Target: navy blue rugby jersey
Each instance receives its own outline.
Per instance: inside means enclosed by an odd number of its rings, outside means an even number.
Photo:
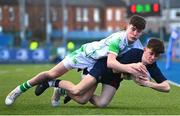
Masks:
[[[107,68],[107,58],[108,57],[104,58],[97,60],[97,61],[94,66],[90,71],[89,74],[96,78],[97,82],[99,79],[99,77],[103,77],[110,78],[114,76],[114,74],[112,70],[113,69]],[[135,48],[132,48],[132,49],[128,51],[121,56],[119,56],[118,55],[117,60],[123,64],[136,63],[141,62],[141,59],[143,54],[143,50]],[[149,72],[151,77],[158,83],[160,83],[166,80],[167,80],[157,65],[155,61],[154,63],[146,66],[146,67]]]
[[[143,50],[135,48],[132,48],[132,49],[128,51],[124,54],[122,56],[118,57],[117,58],[118,61],[124,64],[135,63],[141,62],[142,57],[143,53]],[[146,67],[149,72],[151,77],[158,83],[160,83],[166,80],[167,80],[164,75],[163,75],[161,71],[157,65],[157,63],[155,62],[152,64],[146,65]]]

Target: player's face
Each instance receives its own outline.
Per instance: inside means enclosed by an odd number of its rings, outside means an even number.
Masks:
[[[140,36],[141,35],[143,30],[138,30],[135,26],[131,25],[128,25],[126,32],[127,32],[128,40],[128,41],[130,44],[135,42]]]
[[[142,61],[145,65],[154,63],[159,57],[159,55],[157,56],[151,49],[147,48],[145,48],[144,51],[142,58]]]

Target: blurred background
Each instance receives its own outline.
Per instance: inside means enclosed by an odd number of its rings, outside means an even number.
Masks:
[[[142,43],[144,43],[151,37],[159,38],[165,42],[167,54],[164,55],[162,59],[170,59],[166,62],[174,61],[178,61],[180,58],[180,39],[178,42],[180,23],[180,0],[0,0],[0,63],[56,63],[69,53],[78,48],[84,43],[102,39],[114,32],[124,29],[126,27],[129,17],[134,14],[138,14],[145,17],[148,23],[144,33],[141,38]],[[169,66],[167,63],[167,69]]]
[[[180,62],[180,0],[0,0],[0,80],[1,84],[0,91],[0,115],[4,114],[8,115],[12,114],[15,115],[19,114],[24,115],[28,114],[43,115],[65,115],[80,114],[87,115],[91,114],[98,115],[117,115],[121,114],[130,115],[159,115],[166,114],[175,115],[180,114],[180,101],[179,97],[180,89],[180,78],[179,78]],[[15,107],[8,107],[4,105],[5,98],[10,91],[19,84],[28,80],[36,74],[42,71],[48,70],[64,58],[64,56],[70,53],[85,43],[102,39],[117,31],[125,29],[129,19],[133,14],[138,14],[145,17],[147,24],[146,28],[140,40],[144,45],[147,43],[148,39],[154,37],[164,41],[166,47],[166,52],[157,63],[163,73],[170,83],[177,86],[171,86],[171,92],[168,94],[164,94],[152,91],[149,89],[137,86],[130,81],[124,81],[121,86],[121,90],[116,95],[116,96],[108,108],[99,109],[92,107],[89,105],[75,107],[78,105],[72,102],[66,105],[60,104],[65,107],[60,107],[58,110],[49,106],[50,102],[51,90],[42,96],[40,97],[34,97],[34,89],[21,96],[21,100],[17,100]],[[62,77],[75,83],[79,82],[80,78],[71,78],[74,77],[80,77],[80,74],[75,71],[71,71]],[[100,87],[97,92],[97,93],[101,91]]]

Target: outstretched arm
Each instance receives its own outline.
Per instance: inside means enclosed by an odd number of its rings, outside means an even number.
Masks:
[[[160,83],[153,82],[149,80],[144,80],[137,78],[132,79],[139,85],[151,88],[158,91],[163,92],[169,92],[170,90],[170,86],[167,80]]]

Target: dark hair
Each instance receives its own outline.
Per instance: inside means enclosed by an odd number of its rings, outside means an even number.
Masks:
[[[151,39],[148,41],[147,48],[151,49],[155,54],[156,55],[160,55],[158,54],[164,53],[164,45],[163,41],[162,41],[158,39],[152,38],[154,39]]]
[[[145,21],[144,17],[137,15],[133,15],[130,19],[129,24],[131,24],[137,28],[139,30],[144,30],[146,26],[146,19]]]

